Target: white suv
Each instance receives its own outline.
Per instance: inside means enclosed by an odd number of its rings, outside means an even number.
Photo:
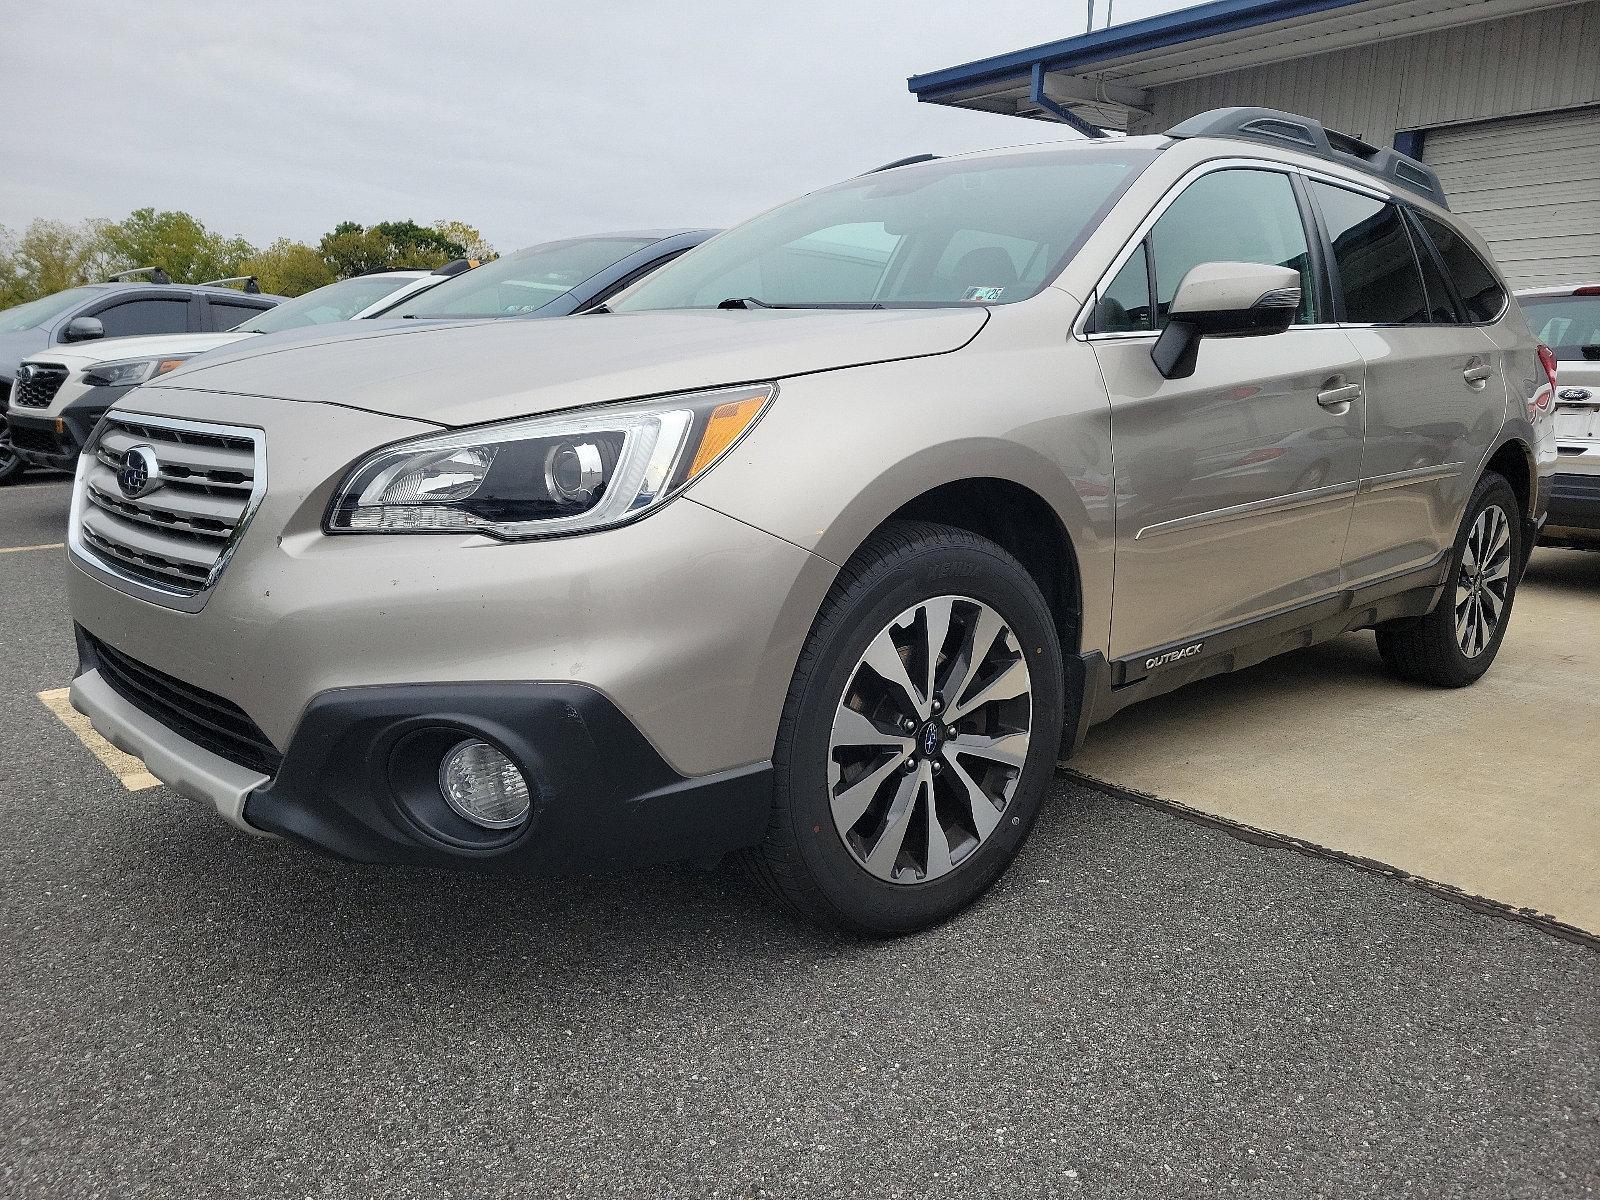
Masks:
[[[375,316],[467,269],[465,259],[436,270],[404,270],[377,272],[335,282],[273,307],[225,331],[127,337],[81,342],[37,353],[19,364],[6,411],[15,454],[25,465],[70,471],[90,432],[109,406],[140,384],[168,372],[191,357],[258,335]]]

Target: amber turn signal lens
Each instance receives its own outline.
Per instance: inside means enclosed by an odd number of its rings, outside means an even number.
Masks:
[[[687,477],[694,478],[742,434],[760,412],[768,397],[762,395],[718,405],[710,414]]]
[[[185,359],[181,358],[171,358],[173,359],[160,360],[156,365],[155,369],[152,373],[152,377],[158,376],[169,372],[184,363]]]

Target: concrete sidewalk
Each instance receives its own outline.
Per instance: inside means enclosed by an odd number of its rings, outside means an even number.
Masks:
[[[1370,633],[1355,634],[1133,707],[1092,732],[1084,749],[1067,764],[1084,775],[1233,821],[1389,865],[1411,874],[1600,934],[1600,554],[1544,549],[1537,551],[1515,602],[1512,624],[1494,668],[1474,687],[1447,692],[1399,683],[1385,673]]]

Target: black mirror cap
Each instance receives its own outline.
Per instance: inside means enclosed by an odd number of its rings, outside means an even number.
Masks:
[[[100,339],[105,336],[104,324],[96,317],[77,317],[70,321],[63,332],[62,340],[66,342],[76,342]]]
[[[1263,336],[1285,332],[1294,325],[1298,311],[1298,294],[1294,304],[1260,303],[1248,309],[1191,312],[1170,319],[1151,350],[1152,361],[1163,377],[1169,379],[1191,377],[1196,367],[1200,341],[1205,337],[1223,338]]]

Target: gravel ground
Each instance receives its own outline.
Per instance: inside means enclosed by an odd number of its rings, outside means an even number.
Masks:
[[[1600,959],[1593,951],[1339,865],[1246,844],[1218,831],[1061,783],[1020,862],[977,908],[930,934],[879,944],[819,934],[778,916],[732,872],[651,871],[534,882],[348,866],[242,836],[164,788],[128,794],[33,698],[71,677],[60,551],[0,554],[0,738],[0,1191],[15,1196],[619,1196],[1568,1197],[1600,1192]],[[48,482],[0,492],[0,547],[59,540],[66,488]]]

